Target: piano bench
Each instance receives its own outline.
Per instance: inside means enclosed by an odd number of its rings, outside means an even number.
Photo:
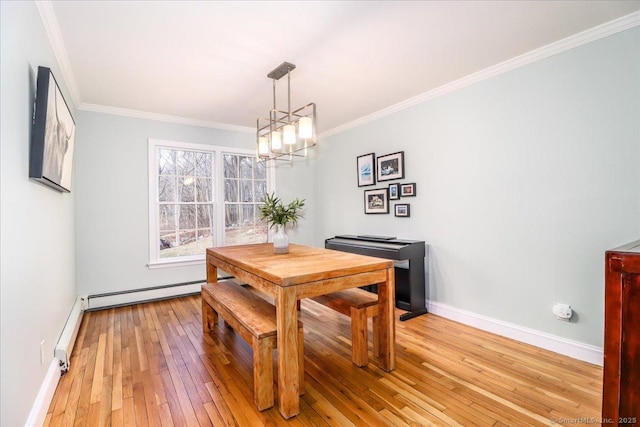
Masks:
[[[339,312],[343,314],[351,317],[352,349],[352,362],[357,366],[362,367],[368,365],[368,318],[372,318],[373,326],[373,346],[374,356],[378,357],[377,350],[377,342],[379,329],[378,320],[378,300],[377,295],[359,288],[353,288],[311,298],[315,301]]]

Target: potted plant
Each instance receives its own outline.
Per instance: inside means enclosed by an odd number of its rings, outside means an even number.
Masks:
[[[263,200],[263,204],[260,208],[261,219],[266,220],[270,228],[276,225],[276,233],[273,239],[274,249],[274,253],[279,254],[284,254],[288,253],[288,239],[285,229],[288,223],[297,224],[298,219],[303,217],[301,211],[305,204],[305,199],[301,200],[297,198],[286,205],[273,193],[265,196]]]

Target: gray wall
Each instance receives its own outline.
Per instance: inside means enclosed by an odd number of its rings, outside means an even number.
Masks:
[[[0,285],[0,379],[0,426],[23,426],[53,358],[53,350],[76,297],[74,203],[76,188],[74,179],[70,194],[63,194],[28,179],[29,148],[37,66],[51,67],[68,103],[70,99],[34,2],[11,2],[1,1],[0,6],[0,68],[2,87],[0,94],[0,248],[1,252]],[[40,343],[45,340],[45,364],[40,363]]]
[[[464,310],[596,346],[603,345],[603,251],[640,237],[640,29],[635,28],[522,67],[383,118],[324,139],[315,165],[315,244],[322,245],[323,239],[338,234],[378,234],[425,240],[431,246],[429,299]],[[363,215],[363,188],[356,187],[356,156],[372,152],[381,155],[404,150],[407,176],[401,182],[417,184],[417,196],[400,200],[411,204],[411,218],[396,218],[391,215]],[[555,320],[550,309],[556,301],[571,304],[577,316],[571,323]],[[307,177],[308,170],[297,170],[299,175]]]
[[[317,222],[315,216],[316,209],[315,190],[315,185],[323,180],[313,174],[313,167],[317,154],[321,147],[308,150],[308,158],[296,159],[291,163],[287,162],[278,162],[272,165],[275,169],[277,194],[286,204],[296,198],[305,199],[305,206],[303,212],[303,217],[298,222],[297,226],[287,226],[287,234],[289,238],[289,242],[294,244],[315,245],[314,238],[317,228]]]
[[[229,131],[84,111],[78,111],[76,118],[78,125],[78,139],[83,142],[76,149],[76,218],[78,295],[88,295],[127,290],[199,280],[205,277],[204,261],[201,265],[165,268],[149,270],[147,266],[149,259],[148,226],[148,138],[252,149],[256,147],[254,134]]]

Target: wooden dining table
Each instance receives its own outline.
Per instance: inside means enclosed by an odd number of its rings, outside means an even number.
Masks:
[[[395,282],[393,261],[384,259],[290,243],[289,254],[274,254],[271,243],[207,248],[207,282],[217,282],[218,269],[230,274],[247,284],[273,297],[275,302],[277,319],[278,377],[278,388],[279,412],[287,419],[299,414],[299,369],[305,369],[298,364],[298,323],[297,300],[323,295],[350,288],[377,284],[378,296],[379,333],[375,342],[377,346],[377,365],[386,372],[395,369]]]

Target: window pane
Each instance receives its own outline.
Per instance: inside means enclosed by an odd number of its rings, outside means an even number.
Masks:
[[[238,178],[238,158],[234,155],[226,154],[223,156],[224,170],[224,178]]]
[[[232,244],[267,243],[267,227],[246,226],[248,227],[241,227],[238,229],[234,229],[232,233],[228,233],[225,237],[225,242],[227,245]]]
[[[252,226],[254,222],[254,205],[243,205],[242,208],[242,216],[241,220],[243,226]]]
[[[253,158],[251,157],[240,157],[240,177],[244,179],[250,179],[254,178],[252,173],[253,169],[252,165],[253,163]]]
[[[186,177],[180,176],[182,177],[178,177],[178,197],[180,202],[195,202],[195,180],[190,176]]]
[[[256,225],[256,228],[265,228],[265,234],[268,226],[268,225],[265,219],[261,219],[259,209],[256,209],[256,217],[255,221]]]
[[[225,227],[230,228],[239,227],[239,214],[238,205],[225,205]]]
[[[211,229],[204,230],[197,230],[198,252],[203,254],[206,250],[206,249],[214,246],[213,241],[213,233]]]
[[[160,175],[158,178],[158,200],[161,202],[175,202],[175,176]]]
[[[162,258],[189,256],[198,254],[198,243],[195,238],[196,234],[194,230],[186,230],[180,232],[172,247],[164,249],[161,249],[160,256]]]
[[[172,248],[176,246],[176,232],[161,232],[159,241],[160,247],[160,257],[175,256],[172,253]]]
[[[191,151],[176,151],[176,165],[177,167],[176,174],[180,175],[184,175],[191,176],[195,175],[195,152]]]
[[[162,231],[171,231],[175,230],[176,226],[175,217],[175,211],[176,205],[171,204],[167,205],[163,204],[159,206],[159,229]]]
[[[266,180],[266,167],[265,162],[259,162],[259,163],[254,161],[254,179]]]
[[[253,182],[250,180],[242,180],[241,183],[241,193],[240,197],[241,202],[252,202],[254,201],[253,196]]]
[[[180,212],[179,221],[179,228],[182,230],[195,228],[196,224],[196,205],[180,205],[179,212]]]
[[[225,170],[225,177],[231,176],[241,178],[237,180],[225,180],[225,201],[235,203],[227,206],[225,237],[224,241],[227,245],[248,243],[267,242],[267,227],[264,221],[257,219],[259,213],[256,207],[256,203],[261,201],[267,193],[266,176],[266,167],[264,163],[257,164],[254,157],[250,156],[236,155],[229,154],[225,162],[225,168],[238,167],[237,173],[233,174]],[[237,201],[243,205],[236,205]],[[235,162],[231,162],[232,156]]]
[[[225,179],[224,185],[225,187],[225,202],[238,202],[238,181],[231,179]]]
[[[179,252],[179,256],[194,255],[197,253],[196,230],[181,230],[179,234],[180,243],[181,249]]]
[[[254,197],[254,201],[257,202],[262,202],[264,199],[267,193],[267,188],[266,181],[255,181],[254,184],[255,192]]]
[[[198,229],[210,229],[213,227],[212,214],[212,205],[204,204],[197,204],[197,213]]]
[[[198,176],[207,177],[211,177],[212,167],[212,154],[210,153],[196,152],[195,156],[196,158],[196,172]]]
[[[197,178],[196,185],[196,197],[197,197],[196,201],[201,202],[207,202],[212,201],[212,185],[213,183],[211,178]]]
[[[175,175],[176,168],[175,167],[175,150],[169,149],[158,149],[158,158],[157,156],[158,164],[158,173],[161,175],[166,174],[171,175]]]

